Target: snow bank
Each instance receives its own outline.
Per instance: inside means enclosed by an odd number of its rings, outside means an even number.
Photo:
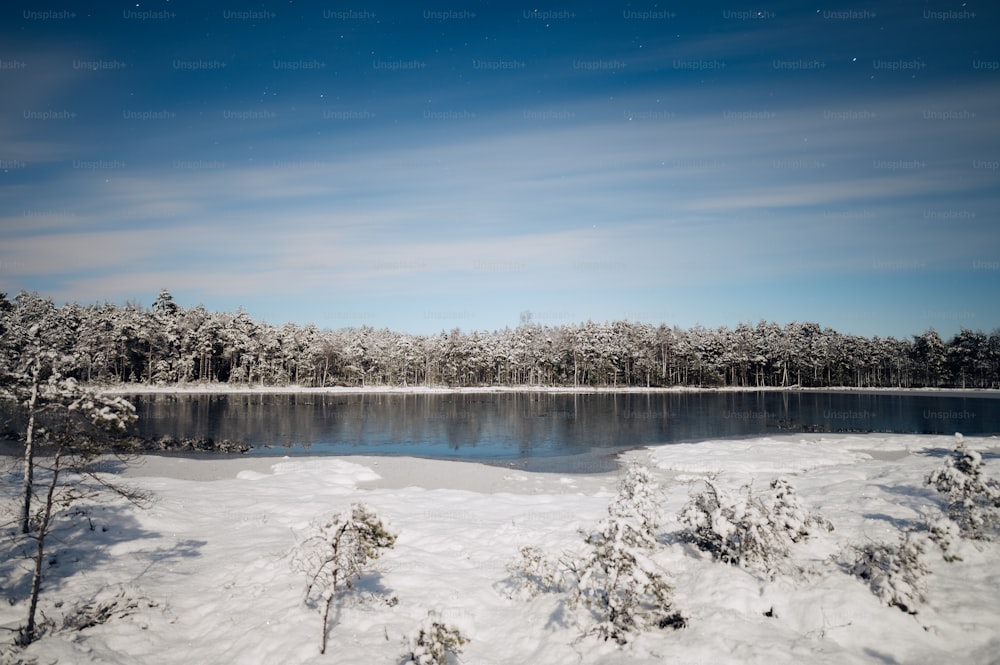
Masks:
[[[650,457],[657,468],[686,473],[708,474],[713,473],[760,473],[764,474],[787,473],[798,473],[819,467],[854,464],[870,458],[867,454],[854,451],[841,446],[834,446],[817,442],[802,441],[800,446],[791,446],[786,442],[763,437],[763,439],[714,441],[709,445],[702,443],[668,445],[651,448]]]
[[[745,474],[793,474],[829,466],[853,465],[869,460],[881,453],[914,453],[931,450],[941,452],[954,446],[954,437],[939,435],[901,435],[879,434],[847,435],[805,434],[737,440],[728,440],[649,447],[649,460],[658,468],[688,474],[736,473]],[[971,447],[983,449],[1000,448],[1000,437],[976,437],[966,439]]]

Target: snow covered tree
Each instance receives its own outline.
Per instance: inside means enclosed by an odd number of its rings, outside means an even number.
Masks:
[[[403,657],[402,665],[446,665],[450,662],[448,656],[450,654],[456,657],[461,653],[463,646],[469,642],[468,638],[464,636],[458,628],[448,625],[434,612],[429,612],[418,631],[407,638],[408,647],[408,654]]]
[[[21,533],[26,534],[30,531],[31,504],[34,488],[36,418],[40,407],[39,402],[44,370],[53,353],[44,350],[37,339],[38,333],[37,326],[33,326],[27,335],[33,342],[21,355],[19,365],[14,371],[5,374],[3,393],[5,399],[20,402],[27,412],[27,422],[25,427],[22,486]]]
[[[424,338],[367,326],[323,332],[289,323],[280,328],[250,318],[245,312],[209,313],[200,306],[184,310],[165,289],[147,309],[136,304],[87,306],[70,303],[57,308],[50,300],[22,292],[13,301],[0,299],[0,347],[0,360],[17,347],[17,321],[31,321],[59,334],[58,353],[75,356],[80,366],[66,376],[89,381],[117,380],[173,383],[191,380],[214,380],[245,384],[330,383],[372,385],[422,383],[525,385],[729,385],[890,386],[929,385],[996,386],[1000,354],[1000,335],[964,330],[946,343],[932,330],[909,341],[843,335],[814,323],[740,323],[735,329],[695,326],[688,330],[629,321],[591,322],[550,327],[525,318],[516,329],[462,332],[457,329]]]
[[[994,527],[1000,522],[1000,483],[984,476],[982,456],[978,452],[966,448],[963,435],[955,433],[956,444],[952,454],[945,462],[944,468],[935,470],[926,478],[925,483],[945,495],[947,504],[947,514],[958,526],[962,535],[975,540],[992,540]]]
[[[944,382],[946,371],[946,362],[947,350],[944,343],[936,331],[930,329],[920,336],[914,336],[912,350],[913,359],[920,385],[927,386],[939,386]]]
[[[628,522],[632,529],[631,544],[652,547],[662,519],[661,506],[663,499],[661,490],[647,468],[636,464],[628,467],[620,481],[617,492],[608,509],[609,515]]]
[[[36,638],[36,614],[43,577],[47,538],[60,514],[68,514],[70,506],[86,494],[82,478],[88,476],[96,480],[98,487],[110,489],[136,503],[141,503],[145,497],[127,487],[118,485],[95,475],[91,464],[98,456],[114,450],[112,443],[136,419],[134,407],[122,397],[103,395],[92,389],[83,387],[71,378],[63,378],[56,374],[43,383],[35,386],[33,394],[36,400],[30,427],[34,428],[35,445],[42,444],[46,453],[44,457],[32,452],[30,459],[26,454],[24,475],[36,480],[25,484],[26,492],[23,505],[22,530],[34,543],[33,568],[27,621],[20,631],[19,644],[28,645]],[[44,488],[39,511],[35,514],[30,512],[30,501],[40,481]]]
[[[885,603],[909,614],[916,614],[918,606],[924,601],[926,591],[923,579],[929,572],[924,558],[925,546],[920,536],[910,532],[901,535],[896,545],[878,542],[870,543],[860,548],[854,548],[854,560],[849,565],[849,572],[853,575],[867,581],[873,593]]]
[[[338,595],[346,589],[353,589],[356,580],[369,570],[370,563],[379,557],[384,549],[393,548],[397,535],[390,533],[378,515],[362,504],[353,504],[350,513],[346,515],[339,513],[328,519],[315,523],[305,537],[294,550],[292,563],[300,571],[308,575],[309,580],[306,591],[306,601],[320,607],[322,618],[322,632],[320,654],[325,653],[327,644],[329,612]]]

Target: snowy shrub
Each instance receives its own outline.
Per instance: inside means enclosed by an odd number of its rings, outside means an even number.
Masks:
[[[519,556],[507,564],[507,570],[510,574],[511,588],[507,595],[511,598],[519,597],[532,598],[541,593],[554,593],[566,590],[566,582],[567,566],[561,562],[550,560],[540,548],[528,546],[520,548]]]
[[[928,520],[925,526],[928,536],[941,550],[944,559],[948,562],[961,561],[962,559],[957,550],[962,537],[959,525],[947,517]]]
[[[785,534],[784,528],[777,526],[770,512],[761,500],[753,496],[750,486],[744,486],[742,493],[734,494],[719,486],[715,478],[704,479],[706,491],[694,495],[679,513],[678,518],[686,527],[680,534],[681,538],[708,552],[719,561],[767,574],[775,573],[781,561],[787,557],[789,539]]]
[[[720,486],[715,476],[704,480],[706,490],[691,497],[677,517],[686,527],[680,534],[681,538],[708,552],[719,561],[773,576],[788,556],[790,545],[808,539],[818,526],[830,531],[834,527],[821,516],[808,512],[799,501],[794,489],[787,480],[780,478],[770,483],[775,496],[770,506],[753,494],[751,485],[746,485],[737,493],[733,493]]]
[[[1000,482],[984,477],[982,456],[976,451],[966,449],[962,434],[955,434],[956,444],[952,456],[946,459],[944,469],[937,469],[927,476],[925,484],[933,487],[946,496],[948,517],[957,524],[963,537],[979,540],[990,540],[994,537],[992,532],[1000,522]]]
[[[379,517],[362,504],[354,504],[349,515],[336,514],[332,518],[314,524],[306,536],[293,551],[293,566],[310,577],[306,592],[307,601],[319,605],[322,613],[322,633],[320,653],[325,653],[327,641],[327,628],[329,612],[335,598],[344,589],[352,589],[356,579],[366,572],[370,563],[381,555],[381,550],[393,547],[397,536],[389,532]]]
[[[910,614],[916,614],[918,605],[924,600],[925,594],[923,579],[929,572],[923,557],[925,550],[924,544],[920,538],[911,533],[901,535],[899,543],[895,545],[884,543],[870,543],[861,548],[855,548],[854,560],[850,563],[849,570],[853,575],[867,581],[873,593],[885,603]]]
[[[646,468],[634,466],[628,469],[608,510],[608,516],[600,522],[596,531],[585,537],[586,553],[578,555],[566,555],[557,561],[550,560],[538,548],[522,548],[520,558],[508,565],[517,589],[526,589],[531,596],[541,592],[567,592],[566,605],[576,612],[582,636],[593,635],[605,640],[612,639],[624,645],[633,633],[653,628],[681,628],[687,621],[673,609],[671,598],[672,588],[653,558],[660,546],[656,536],[660,521],[660,492]]]
[[[638,538],[655,541],[655,535],[661,524],[661,506],[663,497],[660,489],[647,468],[637,465],[631,465],[627,469],[619,484],[615,497],[609,507],[609,515],[629,522],[632,526],[631,532]]]
[[[604,640],[613,639],[620,644],[626,644],[630,634],[652,628],[683,627],[687,621],[673,610],[671,598],[672,588],[659,568],[651,559],[658,543],[652,533],[637,529],[627,518],[615,514],[609,509],[610,516],[602,521],[596,533],[590,535],[586,542],[591,548],[589,555],[582,560],[576,570],[577,579],[569,593],[568,604],[570,608],[586,610],[581,626],[583,635],[593,634]]]
[[[132,589],[119,587],[115,593],[113,586],[104,589],[88,601],[75,602],[64,611],[60,617],[51,617],[40,611],[42,617],[35,627],[33,641],[54,633],[81,631],[132,615],[142,610],[158,607],[157,603],[145,597],[137,596]],[[24,638],[24,626],[18,630],[18,637],[14,646],[28,646]],[[61,609],[65,603],[61,601],[55,603],[55,607]],[[0,657],[2,663],[11,662]],[[16,653],[16,648],[10,653]],[[1,657],[4,651],[0,650]]]
[[[613,639],[620,644],[626,644],[630,634],[652,628],[679,627],[686,626],[686,620],[673,610],[671,598],[672,588],[659,568],[651,558],[660,546],[656,536],[660,525],[660,490],[645,467],[633,466],[626,471],[615,497],[608,508],[608,516],[599,525],[597,531],[585,539],[591,550],[575,567],[576,583],[570,591],[568,605],[575,609],[583,608],[587,613],[582,626],[584,635],[593,634],[604,640]]]
[[[771,508],[772,520],[778,528],[784,531],[791,541],[796,543],[805,541],[813,534],[816,528],[821,528],[829,532],[834,530],[832,523],[816,513],[811,513],[802,506],[794,489],[786,479],[778,478],[771,482],[771,487],[774,492],[774,502]]]
[[[122,588],[114,595],[102,594],[106,597],[95,597],[89,601],[75,603],[63,616],[60,623],[47,618],[42,627],[49,630],[78,631],[104,624],[111,620],[124,618],[141,609],[158,607],[156,603],[146,598],[136,598],[127,590]]]
[[[463,635],[459,629],[448,625],[439,620],[435,613],[430,612],[417,633],[411,635],[408,639],[408,654],[402,659],[402,665],[445,665],[449,662],[448,653],[456,656],[461,653],[462,647],[470,641]]]

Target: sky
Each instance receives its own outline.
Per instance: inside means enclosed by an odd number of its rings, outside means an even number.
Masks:
[[[810,320],[852,334],[906,337],[933,328],[946,337],[963,328],[990,331],[1000,326],[1000,46],[1000,7],[991,2],[746,3],[552,2],[545,4],[452,1],[246,2],[6,3],[0,14],[0,292],[36,291],[57,301],[151,303],[164,288],[184,307],[245,311],[261,320],[334,328],[372,326],[419,334],[515,327],[526,315],[543,326],[624,319],[682,327]]]

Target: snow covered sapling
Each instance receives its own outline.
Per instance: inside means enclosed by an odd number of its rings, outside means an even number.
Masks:
[[[944,468],[935,470],[926,477],[925,484],[933,487],[946,496],[948,517],[957,524],[962,536],[976,540],[992,540],[995,527],[1000,523],[1000,484],[996,480],[985,477],[982,456],[976,451],[967,449],[962,434],[955,433],[956,445],[951,456],[946,460]]]
[[[24,493],[22,505],[21,528],[29,539],[34,540],[33,568],[26,624],[20,629],[18,641],[23,647],[36,640],[36,616],[44,573],[47,539],[59,518],[72,514],[70,507],[94,489],[85,482],[89,477],[100,488],[109,489],[138,505],[144,504],[149,497],[126,486],[114,483],[95,471],[93,462],[101,455],[112,451],[115,438],[121,435],[136,418],[134,406],[121,397],[103,395],[97,391],[80,386],[74,379],[53,374],[43,383],[33,383],[30,423],[27,438],[36,440],[26,447],[24,466]],[[38,485],[42,485],[41,505],[36,514],[31,514],[32,498]],[[38,443],[44,443],[46,456],[40,457],[32,447]]]
[[[613,639],[620,644],[625,644],[633,633],[653,628],[679,628],[686,625],[686,619],[673,609],[671,595],[673,590],[661,569],[652,559],[659,547],[657,535],[660,525],[660,491],[646,468],[632,465],[626,472],[616,496],[608,508],[608,515],[586,539],[590,549],[586,557],[572,565],[576,583],[571,586],[567,603],[570,608],[584,610],[587,614],[581,623],[582,635],[595,635],[604,640]]]
[[[402,665],[445,665],[449,662],[448,654],[456,656],[461,653],[463,646],[469,642],[468,638],[464,636],[458,628],[446,624],[433,612],[429,612],[418,631],[408,637],[408,654],[403,657]]]
[[[854,548],[854,561],[849,563],[849,572],[853,575],[867,581],[873,593],[885,603],[910,614],[917,614],[917,606],[925,599],[925,589],[923,579],[929,572],[924,558],[925,546],[923,540],[912,532],[901,534],[899,543],[894,545],[879,542],[870,543],[860,548]]]
[[[314,524],[310,531],[293,552],[293,566],[310,577],[306,592],[307,601],[319,605],[322,615],[322,631],[320,654],[325,653],[327,644],[329,611],[338,593],[354,587],[355,580],[369,570],[370,563],[382,555],[382,550],[394,547],[396,535],[391,533],[377,515],[362,504],[353,504],[349,515],[337,514],[331,518]]]
[[[615,497],[608,508],[608,516],[600,522],[596,531],[585,537],[586,551],[581,554],[565,554],[558,560],[549,559],[539,548],[523,547],[520,556],[508,565],[516,591],[526,592],[529,597],[541,592],[568,592],[566,605],[577,612],[583,636],[593,635],[625,644],[633,633],[652,628],[681,627],[686,626],[686,620],[672,608],[671,588],[663,572],[653,559],[660,546],[657,537],[660,524],[661,492],[646,468],[632,465],[625,473]]]
[[[817,513],[811,513],[801,504],[793,486],[785,478],[777,478],[771,482],[771,488],[774,492],[774,502],[771,506],[771,518],[778,527],[783,530],[790,540],[794,543],[805,542],[815,531],[817,527],[829,532],[833,530],[833,523]]]
[[[796,543],[808,540],[815,532],[818,527],[830,533],[834,528],[833,524],[817,513],[810,513],[800,502],[793,486],[784,478],[779,477],[773,481],[770,486],[773,491],[774,501],[771,508],[772,520],[777,527],[785,533],[792,542]]]

